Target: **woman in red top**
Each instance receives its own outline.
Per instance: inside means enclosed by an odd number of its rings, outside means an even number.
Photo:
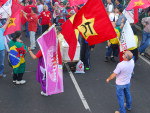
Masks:
[[[43,10],[45,10],[41,12],[38,18],[40,19],[41,18],[42,19],[41,23],[42,27],[42,33],[44,33],[49,27],[50,24],[51,26],[51,13],[48,9],[48,6],[45,5]],[[38,22],[39,24],[39,21]]]
[[[24,13],[24,17],[26,18],[29,23],[28,25],[28,29],[30,33],[30,44],[31,42],[30,46],[33,51],[36,47],[35,38],[35,34],[37,30],[38,17],[36,13],[37,12],[36,8],[32,7],[31,10],[32,8],[31,13],[28,13],[28,14],[24,12],[22,13]]]

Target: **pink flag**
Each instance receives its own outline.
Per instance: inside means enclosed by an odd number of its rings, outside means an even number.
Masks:
[[[126,10],[130,10],[135,8],[139,8],[143,9],[149,7],[150,5],[150,0],[131,0],[126,9]]]
[[[45,67],[46,73],[46,94],[50,95],[59,93],[63,92],[63,85],[62,68],[62,64],[61,66],[59,59],[60,61],[59,55],[61,54],[57,52],[60,52],[58,48],[59,47],[58,44],[59,43],[56,37],[56,32],[54,26],[52,26],[52,28],[51,26],[47,32],[46,32],[41,36],[37,39],[38,42],[43,55]]]
[[[86,0],[69,0],[70,6],[75,6],[86,3],[88,1]]]

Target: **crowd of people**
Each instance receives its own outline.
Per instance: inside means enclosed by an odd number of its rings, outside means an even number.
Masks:
[[[22,79],[25,71],[25,55],[28,51],[33,59],[37,59],[42,60],[42,53],[40,49],[36,55],[32,51],[36,49],[36,38],[45,32],[54,22],[58,29],[59,33],[61,32],[61,25],[69,18],[80,10],[84,4],[78,5],[80,6],[75,6],[71,7],[68,2],[64,3],[63,1],[57,0],[46,0],[44,1],[40,0],[36,1],[20,0],[19,3],[26,7],[22,11],[23,15],[26,20],[24,27],[25,29],[25,36],[30,39],[30,48],[26,46],[21,39],[21,32],[17,31],[9,36],[10,40],[8,44],[9,46],[9,51],[15,48],[15,49],[23,47],[23,48],[20,52],[21,63],[18,67],[14,67],[11,62],[10,64],[13,69],[13,82],[16,84],[23,84],[27,82]],[[106,82],[108,82],[112,79],[116,77],[116,93],[118,98],[118,102],[120,107],[119,111],[116,111],[116,113],[124,113],[126,112],[125,108],[130,111],[132,107],[131,105],[132,101],[130,91],[130,80],[133,72],[134,66],[134,62],[138,61],[138,56],[139,54],[143,55],[146,49],[150,44],[150,8],[146,11],[148,11],[148,17],[143,18],[141,22],[144,28],[142,34],[142,40],[140,45],[138,48],[139,42],[139,38],[135,26],[131,24],[134,35],[136,46],[127,50],[128,51],[123,51],[123,56],[122,54],[120,62],[117,66],[113,73],[107,78]],[[120,39],[122,29],[127,19],[123,13],[126,6],[123,1],[126,0],[103,0],[105,7],[113,27],[117,35],[118,36],[107,41],[107,48],[105,56],[105,62],[116,62],[118,58],[119,54],[119,37]],[[90,61],[90,52],[94,50],[95,45],[89,46],[87,41],[79,34],[78,40],[81,46],[80,57],[81,60],[84,64],[86,70],[90,70],[91,66]],[[4,25],[0,25],[0,77],[5,77],[4,70],[5,47],[7,43],[5,39],[4,32],[9,23],[9,17]],[[45,89],[45,82],[42,82],[42,90],[41,95],[47,96]],[[124,93],[126,98],[126,106],[124,106]],[[43,79],[43,75],[42,77],[38,78],[39,82]]]

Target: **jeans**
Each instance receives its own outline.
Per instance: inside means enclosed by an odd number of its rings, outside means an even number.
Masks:
[[[126,113],[125,107],[124,104],[124,97],[125,95],[126,103],[126,107],[127,109],[131,109],[132,98],[130,92],[130,84],[125,84],[127,85],[116,85],[116,92],[119,105],[120,108],[119,109],[120,113]]]
[[[141,53],[145,52],[145,50],[150,44],[150,33],[148,33],[144,31],[143,31],[142,35],[142,39],[141,44],[139,48],[139,52]]]
[[[3,75],[4,69],[4,64],[5,54],[5,50],[0,50],[0,75]]]
[[[34,31],[30,31],[30,44],[31,42],[30,47],[31,49],[35,49],[36,45],[35,38],[35,32]]]
[[[113,56],[118,57],[119,52],[119,48],[118,44],[111,44],[111,46],[107,48],[106,55],[106,57],[111,57],[111,54],[113,57],[115,57]]]

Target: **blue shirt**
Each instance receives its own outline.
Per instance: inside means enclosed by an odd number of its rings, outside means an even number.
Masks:
[[[4,28],[0,28],[0,50],[4,50],[5,48],[5,40],[4,33],[5,29]]]

